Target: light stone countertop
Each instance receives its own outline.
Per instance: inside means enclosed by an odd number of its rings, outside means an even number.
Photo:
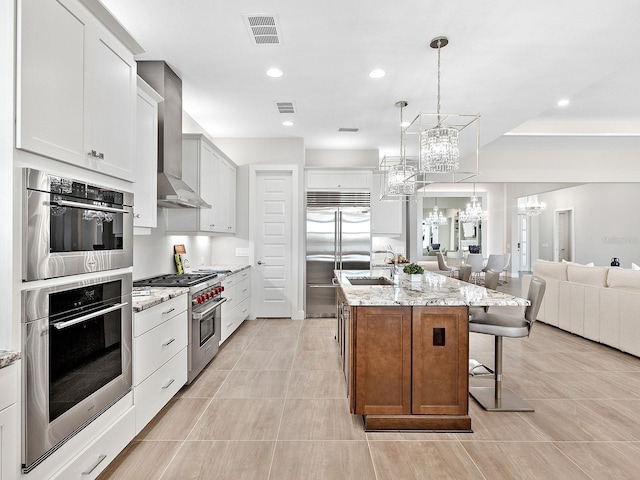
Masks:
[[[389,276],[389,269],[374,270],[367,271],[345,270],[334,272],[347,301],[350,306],[490,306],[529,306],[528,300],[485,288],[481,286],[468,283],[436,273],[425,271],[421,283],[413,283],[407,280],[405,274],[400,274],[400,279],[396,278],[394,285],[376,285],[366,286],[350,284],[348,278],[363,278]]]
[[[6,367],[14,363],[22,357],[19,352],[0,350],[0,368]]]
[[[134,287],[133,292],[144,290],[149,290],[151,295],[132,296],[132,302],[133,312],[138,312],[152,307],[176,297],[188,293],[190,289],[187,287]]]
[[[229,272],[225,273],[218,273],[218,279],[222,281],[226,276],[234,274],[246,269],[250,268],[250,264],[228,264],[230,265],[220,264],[222,265],[204,266],[199,267],[192,270],[194,273],[205,272],[203,273],[214,272],[221,272],[229,269]]]

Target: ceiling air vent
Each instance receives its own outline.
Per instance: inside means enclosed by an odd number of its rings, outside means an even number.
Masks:
[[[276,107],[279,113],[284,114],[292,114],[296,113],[295,110],[294,103],[289,101],[282,101],[278,102],[275,102]]]
[[[280,36],[280,30],[276,16],[268,14],[245,14],[243,16],[253,42],[256,45],[279,45],[283,43]]]
[[[354,133],[359,131],[359,128],[353,128],[341,127],[337,129],[340,132],[345,132]]]

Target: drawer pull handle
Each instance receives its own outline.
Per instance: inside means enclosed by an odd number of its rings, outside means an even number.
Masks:
[[[97,462],[89,469],[82,472],[81,475],[86,476],[91,474],[99,465],[101,463],[106,459],[107,455],[103,454],[98,457],[98,458]]]
[[[233,322],[230,322],[225,326],[229,327],[233,325]]]
[[[175,309],[176,308],[172,308],[164,312],[162,312],[162,315],[165,315],[170,313],[174,311]]]
[[[249,289],[246,288],[241,291],[245,292]]]
[[[162,387],[162,389],[166,389],[171,385],[172,385],[173,382],[174,384],[175,379],[171,379],[167,384]]]
[[[175,341],[176,339],[174,338],[172,338],[166,342],[161,345],[164,347],[165,347],[169,345]]]

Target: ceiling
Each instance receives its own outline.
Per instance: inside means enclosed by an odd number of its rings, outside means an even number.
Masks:
[[[393,104],[406,99],[405,120],[436,109],[437,75],[437,51],[428,47],[431,39],[444,34],[451,42],[442,51],[442,112],[481,115],[481,145],[487,145],[510,131],[513,136],[552,135],[640,135],[640,27],[640,3],[636,0],[595,1],[573,0],[540,0],[519,3],[512,0],[468,1],[405,0],[401,2],[373,2],[369,0],[327,0],[320,2],[284,0],[261,1],[169,0],[101,0],[146,51],[138,59],[165,60],[183,80],[183,109],[214,137],[301,137],[307,149],[379,149],[381,155],[399,153],[399,110]],[[269,14],[277,17],[280,45],[255,45],[244,19],[244,14]],[[294,102],[295,114],[279,113],[274,102]],[[281,78],[269,78],[264,72],[274,66],[285,72]],[[376,67],[386,70],[384,78],[372,79],[367,74]],[[338,133],[340,128],[359,128],[357,133]],[[557,107],[558,100],[566,98],[572,102],[566,107]],[[293,119],[295,126],[282,126],[284,119]]]

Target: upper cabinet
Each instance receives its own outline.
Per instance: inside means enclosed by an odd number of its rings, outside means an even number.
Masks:
[[[77,0],[19,0],[17,59],[16,147],[25,150],[127,180],[133,180],[133,163],[136,98],[136,68],[133,55],[142,51],[100,4],[93,7],[97,12],[91,12]]]
[[[306,174],[307,178],[307,190],[316,190],[335,191],[364,190],[369,191],[372,183],[372,172],[368,170],[331,170],[319,169],[317,170],[307,170]]]
[[[203,208],[189,208],[167,209],[167,233],[174,233],[206,234],[221,233],[234,234],[236,229],[236,167],[230,159],[203,135],[199,134],[183,134],[182,154],[183,160],[182,178],[187,185],[194,189],[203,200],[213,206],[209,209]]]
[[[137,104],[136,109],[135,152],[134,172],[135,176],[134,193],[134,227],[157,228],[157,179],[158,145],[158,103],[162,101],[162,97],[140,78],[138,78]]]

